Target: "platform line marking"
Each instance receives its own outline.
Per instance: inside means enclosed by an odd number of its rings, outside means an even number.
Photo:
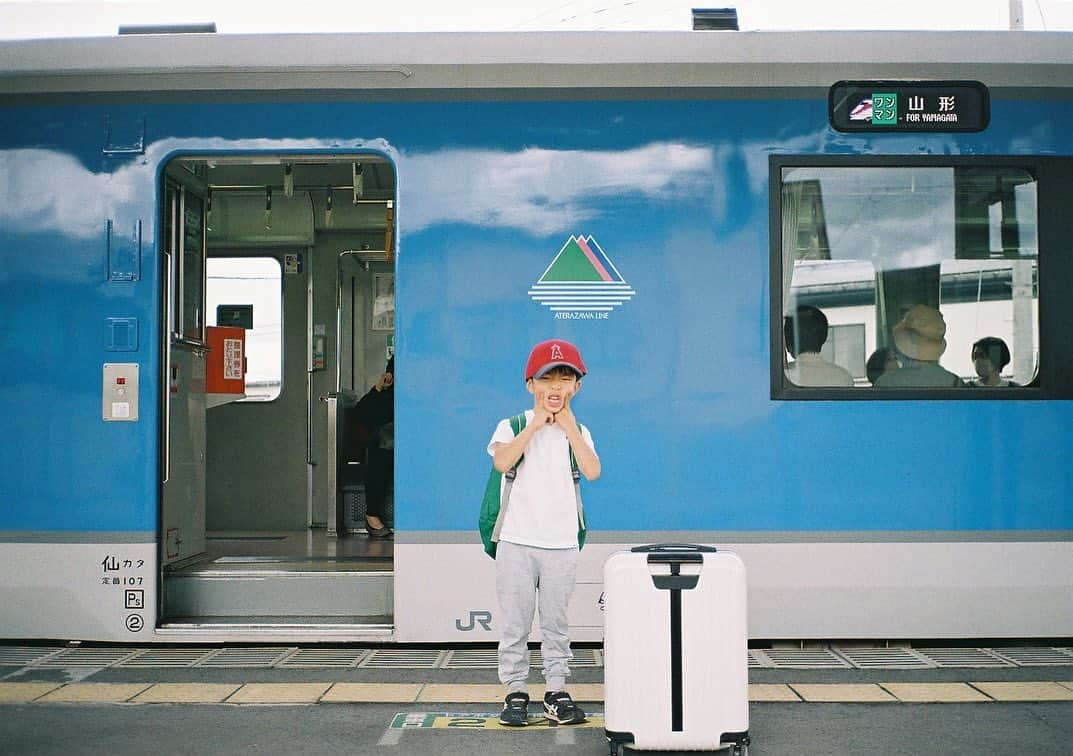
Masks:
[[[1073,701],[1073,691],[1057,683],[1048,681],[1033,681],[1029,682],[977,682],[971,683],[974,687],[997,701],[1014,702]]]
[[[41,682],[9,682],[0,684],[0,703],[29,703],[61,687],[61,683]]]
[[[461,704],[478,703],[489,686],[480,684],[454,686],[457,700],[447,702],[442,694],[443,683],[353,683],[309,682],[287,683],[229,683],[225,684],[149,682],[81,682],[80,678],[99,670],[80,668],[71,671],[77,679],[64,683],[49,681],[0,681],[0,702],[6,702],[6,697],[22,700],[38,685],[48,686],[45,691],[31,699],[35,703],[131,703],[142,704],[162,702],[215,702],[190,694],[196,689],[211,690],[218,696],[230,688],[230,695],[215,701],[228,704],[413,703],[429,702]],[[1024,702],[1073,701],[1073,681],[1036,681],[1015,682],[975,681],[939,683],[915,682],[893,682],[846,684],[830,683],[749,684],[749,701],[754,702],[889,702],[914,703],[975,702]],[[445,719],[425,726],[461,728],[470,727],[502,728],[495,713],[453,715],[439,713],[427,715]],[[487,724],[446,722],[453,716],[488,718]],[[528,729],[545,729],[548,721],[535,714]],[[597,706],[603,702],[603,697],[587,696],[577,699]]]
[[[898,699],[876,684],[854,683],[847,684],[831,683],[790,683],[789,687],[807,702],[822,703],[844,702],[851,703],[863,703],[898,702]]]
[[[975,688],[960,682],[938,683],[892,682],[885,682],[878,685],[904,703],[958,703],[991,702],[990,698]]]
[[[234,683],[183,683],[156,683],[130,700],[134,703],[168,703],[172,704],[193,703],[221,703],[236,692],[241,685]]]
[[[65,685],[35,700],[35,703],[124,703],[151,687],[153,683],[108,683],[81,682]]]
[[[748,688],[749,702],[775,702],[798,703],[803,700],[786,683],[749,683]]]

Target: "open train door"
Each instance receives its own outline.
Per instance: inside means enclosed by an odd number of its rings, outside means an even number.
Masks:
[[[206,359],[204,295],[207,191],[203,185],[175,170],[166,172],[163,189],[162,228],[163,303],[161,343],[163,369],[161,405],[162,428],[161,453],[160,559],[162,568],[193,558],[205,551],[206,538],[205,473],[206,427]]]
[[[162,631],[172,634],[267,640],[299,629],[314,636],[390,638],[394,618],[394,542],[366,535],[363,509],[368,440],[351,409],[381,374],[394,347],[394,248],[395,168],[380,154],[238,154],[177,156],[166,167],[163,195],[168,314],[164,484],[161,509]],[[244,393],[220,399],[206,387],[205,370],[214,353],[204,334],[223,325],[241,329],[245,340]]]

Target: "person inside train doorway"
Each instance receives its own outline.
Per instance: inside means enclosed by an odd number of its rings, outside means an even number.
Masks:
[[[562,339],[537,343],[526,362],[525,383],[534,405],[522,415],[500,420],[486,449],[503,479],[492,524],[482,515],[482,534],[487,552],[496,559],[496,588],[502,620],[498,657],[499,680],[506,686],[505,704],[498,721],[507,726],[528,725],[527,683],[530,664],[527,644],[537,603],[542,637],[543,674],[547,685],[543,705],[545,718],[566,725],[585,722],[585,715],[566,690],[571,654],[567,610],[574,587],[580,548],[584,543],[585,525],[580,492],[580,474],[591,482],[600,476],[601,464],[588,429],[576,420],[572,404],[587,371],[576,346]]]
[[[785,372],[788,379],[797,386],[815,387],[826,386],[851,387],[855,384],[852,375],[844,368],[823,358],[820,353],[829,333],[828,321],[822,310],[810,305],[797,306],[795,313],[784,318],[784,337],[786,349],[795,359],[786,366]]]
[[[366,476],[366,529],[371,538],[387,538],[394,532],[384,521],[386,499],[393,482],[394,470],[394,382],[395,376],[394,355],[388,361],[384,372],[373,387],[360,399],[355,408],[356,417],[371,431],[367,451]]]

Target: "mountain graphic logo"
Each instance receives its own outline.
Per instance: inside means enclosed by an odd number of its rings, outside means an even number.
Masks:
[[[571,235],[539,279],[528,292],[531,299],[547,307],[559,317],[603,319],[613,310],[631,299],[635,292],[622,276],[592,235]]]

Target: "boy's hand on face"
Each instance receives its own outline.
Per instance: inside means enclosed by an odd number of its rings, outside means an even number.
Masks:
[[[544,398],[547,392],[538,389],[534,391],[534,412],[533,425],[538,428],[550,424],[554,423],[554,415],[545,407]]]
[[[577,430],[577,424],[570,405],[571,400],[577,389],[571,388],[564,392],[564,399],[562,409],[554,415],[554,422],[562,427],[565,431]]]

